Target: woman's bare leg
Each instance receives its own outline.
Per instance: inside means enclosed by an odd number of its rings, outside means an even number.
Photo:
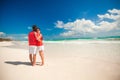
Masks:
[[[39,54],[41,58],[42,63],[40,64],[41,66],[44,65],[44,55],[43,51],[39,51]]]

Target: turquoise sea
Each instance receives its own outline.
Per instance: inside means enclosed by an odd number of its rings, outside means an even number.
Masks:
[[[84,44],[89,43],[120,43],[120,36],[110,36],[108,37],[92,37],[78,38],[67,38],[53,39],[44,39],[43,42],[46,43],[66,43],[64,44],[69,43],[71,44],[72,43],[77,44],[81,44],[86,43]],[[28,40],[19,40],[26,43],[28,43]],[[23,44],[24,44],[24,43],[23,42]]]
[[[66,38],[56,39],[52,39],[44,40],[44,43],[73,43],[77,44],[86,43],[120,43],[120,36],[111,36],[109,37],[92,37],[78,38]]]
[[[63,38],[51,39],[47,39],[44,41],[70,41],[73,40],[71,41],[76,40],[86,40],[84,41],[89,40],[120,40],[120,36],[111,36],[107,37],[88,37],[76,38]]]

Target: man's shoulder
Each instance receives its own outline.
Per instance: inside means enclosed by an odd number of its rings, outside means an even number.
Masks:
[[[28,37],[29,36],[33,34],[33,31],[32,31],[28,33]]]
[[[34,32],[35,31],[31,31],[30,33],[29,31],[29,34],[33,34]]]

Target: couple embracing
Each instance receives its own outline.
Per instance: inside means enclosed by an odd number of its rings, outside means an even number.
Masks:
[[[28,35],[29,49],[29,58],[32,65],[33,66],[35,66],[36,62],[36,55],[39,50],[39,54],[41,58],[42,63],[40,64],[41,66],[44,65],[44,55],[43,50],[44,52],[44,46],[42,40],[43,42],[43,38],[41,32],[40,34],[40,29],[35,25],[33,25],[32,28],[32,30]]]

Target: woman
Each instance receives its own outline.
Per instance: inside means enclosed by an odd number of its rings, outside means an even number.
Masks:
[[[35,37],[37,38],[37,49],[39,52],[39,54],[41,58],[42,63],[40,64],[41,66],[44,65],[44,52],[42,51],[44,51],[43,38],[42,34],[41,33],[39,28],[38,27],[35,33]]]

